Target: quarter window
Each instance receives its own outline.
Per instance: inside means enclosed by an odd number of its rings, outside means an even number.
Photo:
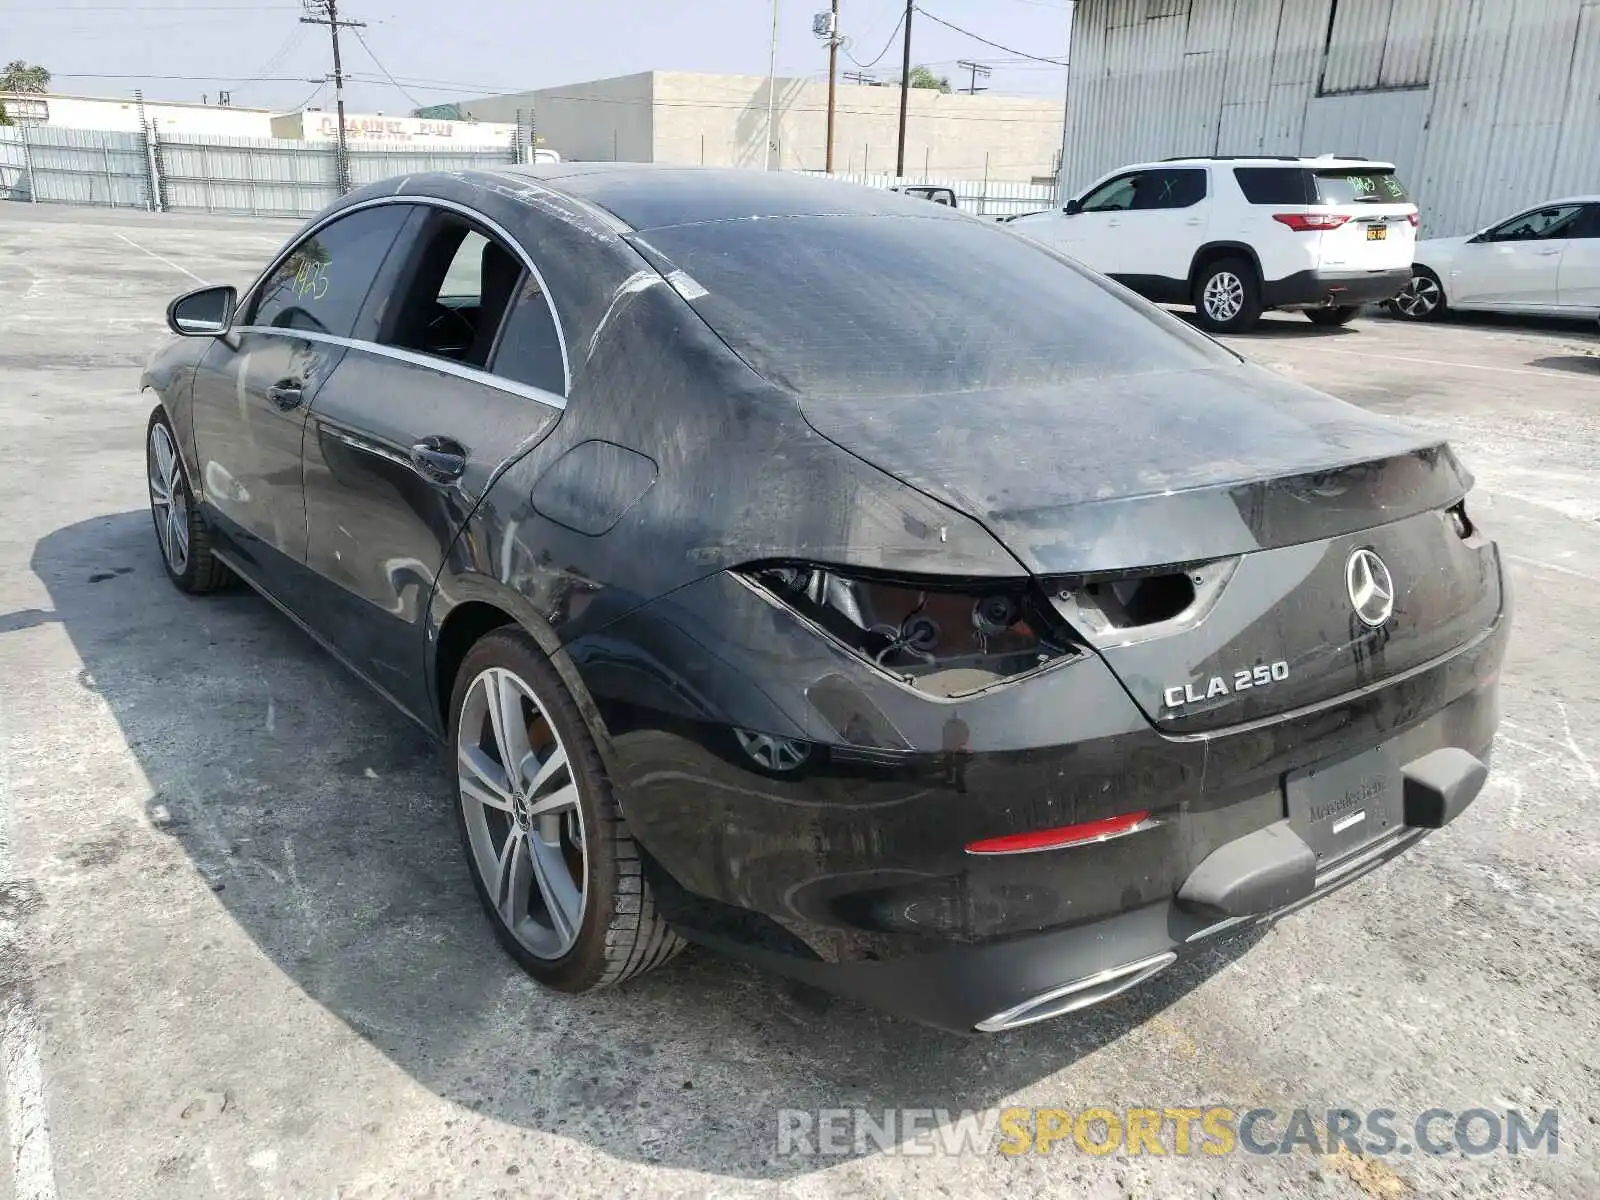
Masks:
[[[319,332],[337,336],[350,336],[368,292],[409,213],[398,206],[382,206],[358,211],[334,221],[306,237],[260,286],[245,324]]]
[[[492,370],[496,375],[559,395],[565,394],[565,368],[560,338],[551,307],[533,273],[525,273],[514,302],[492,364]]]

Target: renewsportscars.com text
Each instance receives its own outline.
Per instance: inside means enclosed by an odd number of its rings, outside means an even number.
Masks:
[[[1047,1155],[1052,1154],[1190,1156],[1333,1154],[1342,1149],[1369,1156],[1531,1154],[1556,1155],[1560,1150],[1559,1111],[1430,1108],[1408,1118],[1391,1109],[1272,1110],[1211,1105],[1113,1109],[1101,1106],[1080,1109],[1015,1107],[954,1113],[942,1109],[784,1109],[776,1114],[775,1149],[780,1157],[844,1157],[878,1153],[906,1155]]]

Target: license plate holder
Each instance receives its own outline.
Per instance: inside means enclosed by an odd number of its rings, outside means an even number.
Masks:
[[[1387,239],[1387,227],[1382,225],[1368,226],[1366,237],[1368,241],[1382,241]]]
[[[1403,776],[1388,747],[1379,748],[1328,761],[1286,775],[1284,781],[1287,815],[1292,829],[1308,844],[1321,864],[1329,863],[1396,831],[1403,822]]]

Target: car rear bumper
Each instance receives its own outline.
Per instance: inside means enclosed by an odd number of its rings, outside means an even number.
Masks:
[[[1293,274],[1282,279],[1265,281],[1263,285],[1263,300],[1267,308],[1336,306],[1340,307],[1382,303],[1392,299],[1408,286],[1412,277],[1411,268],[1393,270],[1345,272],[1310,270]]]
[[[1227,916],[1176,898],[1125,911],[1092,923],[984,945],[966,946],[891,961],[834,963],[806,961],[709,933],[691,933],[692,939],[796,979],[921,1023],[956,1033],[995,1033],[1063,1016],[1103,1002],[1145,982],[1169,968],[1251,928],[1269,924],[1352,883],[1416,845],[1431,830],[1407,825],[1307,875],[1295,896],[1260,896],[1258,910]],[[1291,833],[1287,841],[1310,853]],[[1293,852],[1287,842],[1281,853],[1287,857]]]
[[[970,1031],[1051,991],[1064,1006],[1097,1001],[1201,948],[1212,938],[1307,902],[1396,855],[1457,812],[1483,780],[1378,826],[1366,843],[1326,847],[1326,861],[1308,860],[1294,837],[1260,838],[1290,817],[1289,781],[1307,768],[1370,753],[1412,772],[1443,748],[1486,762],[1498,721],[1497,679],[1509,631],[1509,609],[1466,646],[1389,680],[1296,712],[1225,729],[1166,735],[1153,728],[1099,658],[1092,657],[951,705],[894,686],[807,630],[790,634],[778,609],[736,618],[743,589],[714,579],[637,612],[567,650],[604,720],[608,770],[626,819],[643,851],[657,906],[687,938],[808,982],[943,1028]],[[1029,853],[974,855],[965,850],[975,840],[1103,820],[1148,810],[1149,822],[1113,840]],[[805,699],[837,732],[789,725],[797,755],[777,769],[760,764],[732,720],[773,731]],[[963,747],[941,750],[941,733],[957,714],[969,734]],[[622,647],[650,646],[649,661],[619,658]],[[747,692],[727,690],[738,679],[762,681]],[[761,670],[730,669],[757,655]],[[793,694],[784,680],[810,681]]]

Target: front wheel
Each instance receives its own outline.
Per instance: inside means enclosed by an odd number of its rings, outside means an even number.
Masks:
[[[1437,320],[1444,316],[1448,306],[1442,284],[1438,276],[1428,268],[1419,266],[1414,269],[1412,280],[1403,291],[1390,302],[1392,313],[1402,319],[1420,321]]]
[[[657,911],[642,869],[640,853],[625,826],[591,734],[559,675],[525,632],[507,627],[486,635],[467,655],[456,677],[451,706],[451,741],[456,753],[458,823],[475,887],[501,944],[538,982],[560,991],[583,992],[614,984],[663,964],[684,946]]]
[[[1307,310],[1305,315],[1313,324],[1324,327],[1337,327],[1347,325],[1357,317],[1360,311],[1359,306],[1335,306],[1337,307]]]
[[[152,516],[165,571],[175,586],[186,593],[199,594],[216,590],[233,581],[232,572],[211,553],[211,534],[195,503],[172,426],[163,409],[159,407],[152,413],[147,430],[147,480]]]
[[[1252,264],[1240,258],[1227,258],[1211,264],[1204,268],[1196,280],[1194,301],[1200,326],[1211,333],[1244,333],[1257,324],[1263,311],[1260,281]]]

